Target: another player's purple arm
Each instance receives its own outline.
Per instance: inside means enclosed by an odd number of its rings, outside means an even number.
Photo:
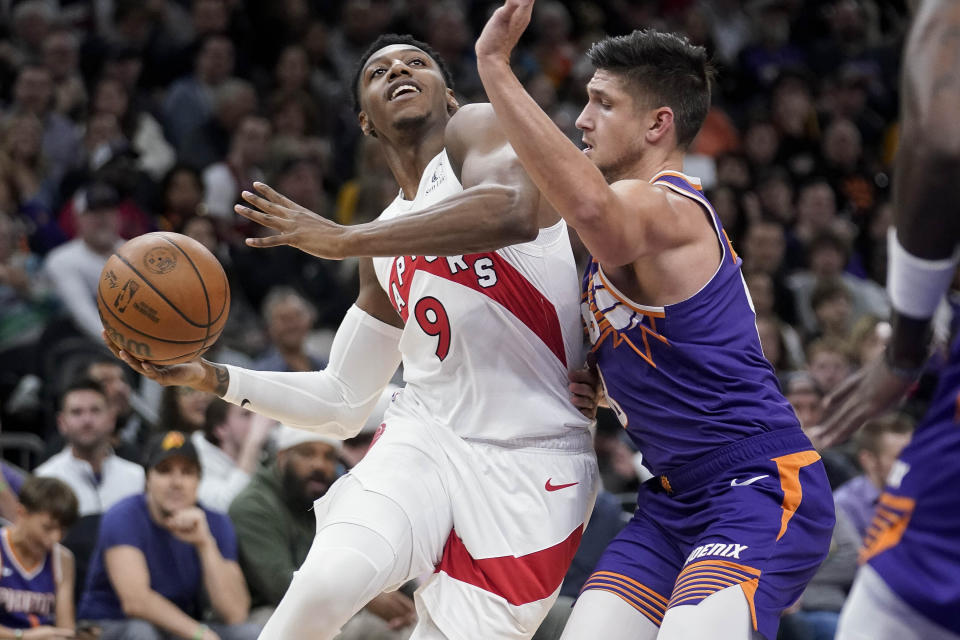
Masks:
[[[541,202],[537,188],[526,174],[500,128],[492,108],[488,103],[461,107],[447,125],[444,148],[465,190],[421,211],[389,220],[349,226],[339,225],[308,210],[261,183],[254,185],[259,194],[244,192],[243,199],[258,210],[237,204],[237,213],[279,232],[273,236],[249,239],[247,243],[254,247],[293,246],[318,257],[336,259],[354,256],[368,257],[408,255],[459,255],[493,250],[534,239],[540,228],[554,224],[559,218],[546,202]]]

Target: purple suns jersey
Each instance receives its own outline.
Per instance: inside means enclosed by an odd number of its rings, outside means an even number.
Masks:
[[[0,532],[0,625],[16,629],[26,629],[42,625],[54,625],[55,619],[56,587],[59,574],[58,555],[56,551],[48,554],[42,562],[33,567],[26,568],[17,557],[10,542],[8,529],[4,528]]]
[[[911,440],[891,469],[884,491],[878,499],[874,519],[867,530],[860,558],[872,566],[891,589],[913,608],[946,629],[960,636],[960,489],[960,466],[956,462],[960,457],[960,336],[954,339],[947,365],[942,371],[934,396],[924,417],[917,425]]]
[[[643,463],[655,476],[666,473],[716,449],[748,437],[780,429],[800,427],[793,410],[781,392],[774,371],[762,354],[753,307],[740,269],[741,261],[731,246],[714,209],[703,195],[698,179],[665,170],[650,181],[700,203],[714,225],[723,257],[713,277],[700,291],[684,301],[662,307],[643,306],[632,301],[614,287],[596,260],[591,261],[584,276],[581,309],[608,401],[643,456]]]

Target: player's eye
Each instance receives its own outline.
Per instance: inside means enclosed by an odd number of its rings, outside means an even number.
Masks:
[[[416,64],[420,66],[424,66],[425,62],[420,58],[415,58],[410,61],[410,65]]]
[[[371,72],[370,76],[371,78],[376,77],[380,75],[384,72],[384,68],[376,68]]]

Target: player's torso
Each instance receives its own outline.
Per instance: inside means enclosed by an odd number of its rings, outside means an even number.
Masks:
[[[415,256],[373,259],[377,277],[406,325],[400,342],[406,388],[391,410],[407,411],[450,427],[462,437],[496,440],[559,435],[573,428],[584,428],[588,422],[570,404],[567,393],[567,369],[580,366],[582,358],[582,332],[579,319],[577,274],[565,226],[563,222],[541,231],[536,241],[488,253],[449,257]],[[462,190],[450,167],[444,151],[426,167],[415,201],[396,200],[381,216],[381,220],[418,211]]]
[[[721,264],[703,289],[682,302],[662,307],[643,306],[630,300],[609,279],[596,261],[591,261],[584,276],[581,311],[611,407],[642,452],[645,465],[656,474],[666,472],[722,446],[770,430],[798,426],[794,412],[781,393],[774,372],[761,352],[754,311],[740,269],[740,260],[731,247],[717,217],[700,190],[698,180],[667,171],[656,176],[652,181],[696,201],[710,217],[722,250]]]
[[[25,566],[17,557],[10,543],[8,529],[3,529],[0,533],[0,625],[19,628],[53,624],[55,613],[55,600],[56,582],[52,554],[48,554],[40,565],[31,567]]]

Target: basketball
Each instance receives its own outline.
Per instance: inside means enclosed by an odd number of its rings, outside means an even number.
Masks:
[[[227,320],[230,301],[230,291],[225,272],[215,256],[196,240],[180,234],[167,232],[152,232],[133,238],[118,248],[108,260],[102,271],[97,292],[98,311],[109,339],[117,346],[138,359],[164,365],[185,362],[204,353],[219,337]]]

